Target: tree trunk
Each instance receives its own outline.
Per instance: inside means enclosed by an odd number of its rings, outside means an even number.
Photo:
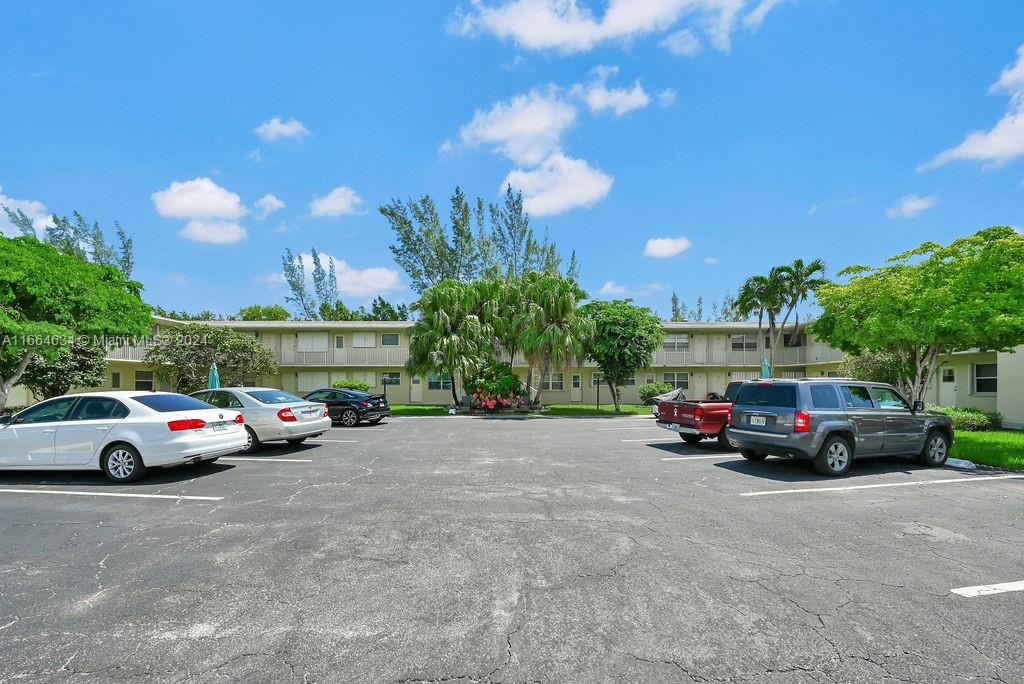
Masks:
[[[614,406],[615,413],[621,413],[620,404],[620,400],[617,385],[609,379],[607,382]]]
[[[527,403],[532,402],[533,390],[532,384],[533,380],[533,365],[532,360],[528,359],[527,360],[528,367],[526,381],[526,391]]]
[[[0,376],[0,410],[5,408],[9,394],[13,388],[19,381],[23,375],[32,357],[32,353],[26,351],[16,367],[14,372],[10,377],[5,379]]]
[[[450,387],[453,400],[453,404],[457,407],[459,406],[459,400],[457,395],[456,386],[456,377],[454,372],[450,375],[451,381]]]
[[[544,379],[550,374],[550,357],[545,356],[542,366],[542,371],[536,394],[533,401],[534,405],[539,405],[543,388]]]

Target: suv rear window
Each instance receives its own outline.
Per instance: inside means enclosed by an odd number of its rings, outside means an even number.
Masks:
[[[810,391],[813,407],[817,409],[836,409],[840,408],[840,404],[838,396],[834,386],[830,384],[824,385],[811,385]]]
[[[141,394],[130,397],[135,401],[157,412],[169,412],[193,410],[203,410],[215,408],[209,404],[192,397],[178,394]]]
[[[796,408],[796,386],[791,384],[757,383],[745,383],[740,388],[735,403],[739,405],[749,405]]]

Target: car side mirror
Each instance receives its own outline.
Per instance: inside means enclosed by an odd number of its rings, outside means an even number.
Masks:
[[[923,401],[919,400],[913,402],[913,406],[912,411],[915,413],[923,411],[925,409],[925,405]]]
[[[6,425],[11,423],[13,419],[11,415],[0,415],[0,425]]]

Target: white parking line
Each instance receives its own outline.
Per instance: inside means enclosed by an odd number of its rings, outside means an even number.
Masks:
[[[967,477],[935,480],[928,480],[908,482],[886,483],[833,487],[802,488],[796,489],[772,490],[740,493],[740,496],[764,496],[768,495],[825,492],[848,491],[866,489],[915,486],[932,485],[956,483],[969,483],[996,480],[1011,479],[1024,479],[1024,475],[997,475],[991,476]]]
[[[313,461],[311,459],[272,458],[252,457],[222,457],[220,461],[240,461],[263,462],[288,463],[309,463]]]
[[[686,461],[693,460],[716,459],[731,458],[735,456],[735,454],[722,454],[718,455],[695,456],[679,457],[669,457],[661,458],[662,461]]]
[[[78,496],[88,496],[157,499],[180,500],[209,501],[222,501],[223,497],[156,494],[103,492],[76,491],[33,489],[6,489],[0,489],[0,493],[47,494]]]
[[[647,442],[670,441],[680,441],[680,437],[666,437],[664,438],[635,439],[626,439],[620,440],[623,442]]]
[[[1024,591],[1024,581],[1016,581],[1004,583],[987,585],[982,585],[951,589],[951,593],[966,597],[974,597],[995,594],[1019,591]]]
[[[329,443],[358,443],[357,440],[343,440],[321,439],[309,439],[305,441],[311,442],[315,442],[320,443],[320,442]]]
[[[631,430],[639,430],[658,429],[662,429],[655,425],[650,426],[636,427],[627,427],[605,428],[599,428],[594,431],[608,431]]]

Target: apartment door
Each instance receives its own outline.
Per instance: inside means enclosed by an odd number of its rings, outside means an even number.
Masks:
[[[571,402],[576,403],[582,402],[582,379],[580,374],[572,374],[571,379],[571,394],[570,398]]]
[[[411,378],[410,393],[410,403],[422,403],[422,383],[421,385],[422,378],[419,376],[414,376]]]
[[[941,371],[938,395],[938,402],[941,406],[950,407],[956,406],[957,400],[957,390],[956,373],[954,368],[942,368]]]
[[[726,374],[719,372],[715,372],[711,374],[711,380],[710,385],[707,390],[707,394],[713,392],[723,395],[725,394],[725,390],[727,383]],[[696,397],[698,400],[704,397]]]

